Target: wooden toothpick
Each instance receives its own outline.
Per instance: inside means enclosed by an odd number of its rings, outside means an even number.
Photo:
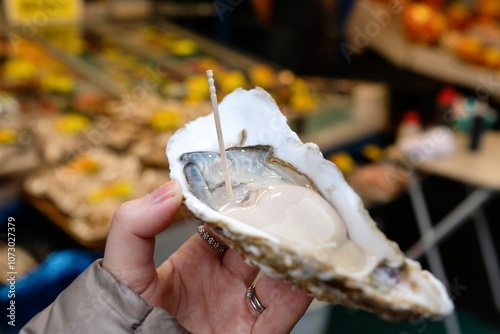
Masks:
[[[217,134],[221,160],[225,182],[226,187],[227,195],[229,199],[233,197],[232,186],[230,180],[227,160],[222,131],[217,99],[215,86],[214,85],[213,72],[211,69],[206,71],[208,79],[211,100],[215,122]]]

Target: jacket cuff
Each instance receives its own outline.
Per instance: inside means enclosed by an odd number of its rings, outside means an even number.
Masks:
[[[100,333],[104,332],[115,333],[155,333],[159,332],[180,333],[187,333],[174,318],[163,309],[151,306],[141,297],[113,277],[111,273],[101,266],[102,260],[97,260],[82,273],[70,286],[61,293],[53,303],[29,322],[23,329],[22,333],[39,333],[62,332]]]

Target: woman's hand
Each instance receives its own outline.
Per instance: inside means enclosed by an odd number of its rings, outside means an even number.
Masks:
[[[175,180],[162,186],[149,195],[123,204],[115,213],[107,241],[104,258],[102,265],[117,279],[141,296],[152,305],[162,307],[175,317],[188,331],[196,333],[288,333],[304,313],[312,300],[310,296],[281,280],[272,279],[266,276],[261,277],[256,284],[256,293],[265,309],[261,315],[254,310],[245,294],[247,289],[253,283],[259,269],[248,266],[237,252],[229,249],[223,256],[196,233],[186,243],[158,268],[155,268],[153,259],[155,236],[166,229],[171,225],[182,200],[181,188]]]

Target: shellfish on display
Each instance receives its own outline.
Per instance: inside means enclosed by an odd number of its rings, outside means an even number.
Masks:
[[[260,88],[249,90],[238,89],[224,98],[219,107],[223,128],[230,179],[234,194],[231,199],[227,196],[215,128],[212,115],[201,117],[187,124],[171,137],[167,146],[167,154],[170,164],[170,178],[178,180],[183,190],[185,206],[199,219],[207,224],[230,247],[241,253],[248,263],[258,266],[266,274],[287,280],[320,300],[361,308],[375,313],[384,318],[398,321],[420,317],[439,318],[452,312],[453,305],[443,284],[428,271],[422,270],[419,263],[405,257],[396,243],[389,241],[376,225],[365,209],[360,199],[347,183],[335,165],[323,157],[316,144],[303,143],[289,127],[286,120],[269,94]]]

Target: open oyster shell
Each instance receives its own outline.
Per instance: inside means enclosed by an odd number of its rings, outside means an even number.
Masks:
[[[167,144],[167,154],[170,164],[170,176],[181,183],[187,208],[198,218],[208,224],[229,246],[242,254],[249,263],[256,265],[268,275],[286,279],[318,299],[360,308],[376,313],[385,319],[400,320],[426,316],[438,318],[452,312],[453,306],[442,283],[427,271],[422,270],[419,263],[404,257],[396,243],[389,241],[377,227],[363,206],[360,199],[347,183],[334,164],[324,159],[317,146],[311,143],[302,143],[298,137],[288,126],[284,117],[269,94],[259,88],[249,91],[239,89],[228,95],[219,105],[234,197],[228,201],[221,167],[215,127],[212,115],[195,120],[176,132]]]

